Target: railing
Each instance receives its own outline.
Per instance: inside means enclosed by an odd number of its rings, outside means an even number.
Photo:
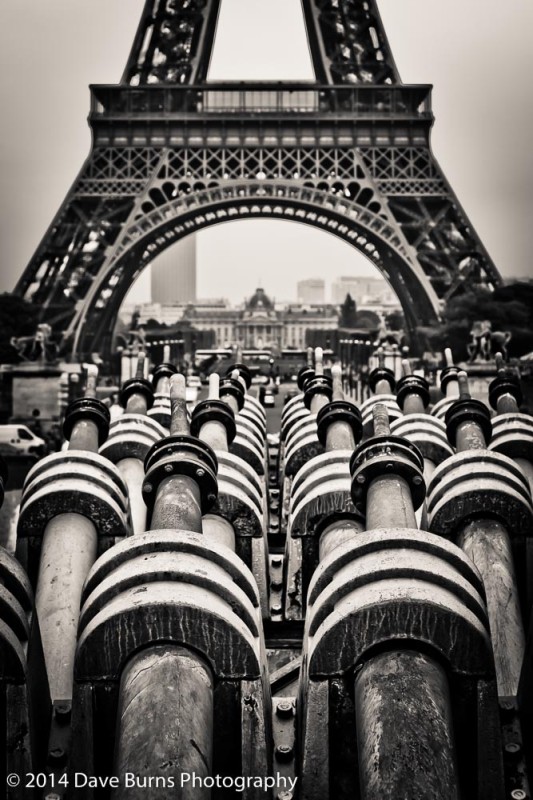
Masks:
[[[180,116],[189,114],[230,115],[261,113],[277,115],[333,113],[375,118],[398,117],[431,118],[431,85],[391,86],[387,85],[349,86],[344,85],[328,86],[312,84],[234,84],[208,84],[196,86],[152,86],[133,87],[117,85],[92,85],[91,118],[106,117]]]

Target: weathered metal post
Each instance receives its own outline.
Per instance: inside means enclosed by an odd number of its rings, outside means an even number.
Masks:
[[[128,492],[132,529],[135,534],[143,532],[146,528],[147,514],[141,491],[144,478],[144,459],[150,447],[165,435],[165,429],[146,414],[153,403],[154,395],[151,383],[143,378],[145,357],[144,351],[139,351],[136,376],[125,383],[120,391],[120,401],[126,412],[111,423],[107,440],[100,449],[100,453],[108,458],[116,465],[126,484]]]
[[[490,687],[494,669],[482,582],[460,549],[433,535],[416,530],[414,511],[424,501],[423,457],[416,447],[407,440],[391,434],[386,406],[375,402],[372,413],[375,435],[359,446],[351,456],[352,494],[355,506],[366,513],[367,529],[325,553],[309,584],[301,697],[303,719],[301,796],[306,800],[333,798],[351,791],[362,800],[409,798],[452,800],[471,790],[474,796],[499,800],[502,789],[500,746],[493,738],[498,713],[494,693],[484,711],[473,698]],[[488,781],[480,748],[486,745],[492,771]],[[466,791],[464,784],[464,763],[476,774]],[[357,762],[348,778],[345,765],[351,757]],[[459,718],[470,732],[467,737],[455,725]],[[480,739],[485,724],[489,733],[482,746]]]
[[[456,454],[438,467],[431,480],[428,493],[428,508],[429,524],[432,531],[454,538],[480,571],[485,587],[495,659],[499,696],[515,698],[524,654],[524,635],[511,547],[510,533],[515,536],[524,535],[531,530],[532,508],[528,485],[520,470],[509,458],[487,449],[486,444],[490,440],[492,428],[489,410],[483,403],[470,399],[466,372],[459,372],[460,397],[446,412],[448,437],[457,450]]]
[[[255,774],[267,769],[266,712],[269,694],[262,680],[264,668],[259,594],[252,574],[230,548],[205,535],[201,518],[217,504],[217,458],[207,443],[189,434],[183,375],[171,377],[171,434],[154,444],[147,455],[143,495],[151,510],[151,530],[135,535],[109,550],[95,564],[84,587],[76,667],[76,690],[73,715],[77,738],[101,743],[88,752],[79,747],[72,761],[72,770],[87,771],[92,759],[96,759],[92,770],[99,774],[111,769],[123,780],[112,796],[132,800],[146,795],[146,786],[157,786],[160,797],[211,797],[211,774],[228,768],[234,774]],[[240,734],[241,726],[259,743],[253,755]],[[114,751],[114,761],[106,766],[104,752]],[[137,775],[137,783],[128,785],[126,773]],[[116,736],[109,726],[109,719],[116,719]],[[86,709],[93,705],[98,696],[94,714],[87,715]],[[251,697],[253,715],[242,697]],[[93,797],[87,789],[82,797]]]
[[[343,542],[348,541],[363,530],[363,517],[355,508],[351,499],[349,463],[355,444],[362,437],[362,426],[359,411],[352,403],[345,400],[342,388],[342,374],[339,366],[333,366],[330,381],[320,375],[308,381],[305,390],[306,404],[310,405],[318,396],[320,407],[317,416],[312,415],[309,425],[315,428],[305,436],[314,435],[320,447],[313,452],[306,438],[299,440],[296,425],[291,433],[294,443],[287,446],[288,452],[285,458],[285,471],[290,470],[292,465],[299,464],[291,484],[287,525],[286,554],[287,567],[286,618],[299,619],[305,615],[306,596],[309,583],[319,560]]]
[[[99,533],[126,534],[126,489],[120,475],[108,461],[97,454],[99,445],[107,438],[110,411],[96,397],[97,367],[89,367],[85,397],[75,401],[68,407],[64,423],[64,433],[70,444],[67,452],[52,454],[38,463],[28,474],[23,493],[18,533],[20,537],[43,535],[36,592],[36,609],[39,620],[52,701],[71,701],[73,670],[81,594],[85,579],[97,555]]]
[[[172,787],[159,793],[163,797],[173,797],[181,775],[195,773],[201,780],[210,774],[212,763],[213,733],[213,674],[204,658],[187,648],[174,645],[157,644],[133,654],[121,672],[114,766],[114,773],[120,777],[130,773],[142,779],[174,778]],[[153,526],[163,530],[178,527],[201,532],[200,486],[192,476],[177,474],[163,478],[157,488],[152,517]],[[172,417],[169,435],[186,437],[188,433],[184,377],[176,375],[171,380]],[[145,782],[139,787],[128,787],[123,781],[112,797],[133,800],[146,796]],[[181,787],[180,796],[184,798],[209,798],[212,790],[188,783]]]
[[[444,422],[446,413],[451,406],[459,397],[460,390],[458,380],[459,369],[454,364],[453,355],[450,348],[446,348],[444,352],[445,366],[441,371],[440,376],[440,387],[445,396],[435,404],[431,411],[431,415]]]
[[[378,366],[369,373],[368,378],[368,384],[373,394],[364,401],[360,407],[363,425],[363,430],[364,436],[371,436],[373,431],[373,419],[372,412],[373,406],[377,403],[385,405],[390,419],[393,420],[401,417],[402,413],[398,405],[396,397],[394,393],[396,386],[396,379],[393,370],[385,366],[385,356],[383,347],[379,347],[376,352],[378,360]]]
[[[342,370],[337,366],[332,366],[332,402],[322,408],[317,418],[317,430],[319,438],[325,445],[326,453],[334,455],[343,451],[353,451],[358,443],[362,435],[360,420],[356,407],[350,402],[345,400],[342,388]],[[361,519],[357,519],[348,516],[332,521],[323,528],[319,541],[319,560],[323,559],[330,551],[343,542],[348,541],[363,530],[363,523]]]
[[[533,419],[531,415],[519,412],[523,397],[519,376],[510,370],[503,367],[501,359],[501,354],[497,354],[498,375],[491,383],[489,387],[489,400],[492,408],[497,412],[492,421],[492,438],[489,444],[489,449],[499,452],[513,459],[520,468],[528,481],[532,494],[533,492]]]
[[[385,652],[369,658],[355,676],[355,705],[362,800],[383,800],[401,797],[453,800],[459,797],[459,788],[449,688],[446,672],[435,658],[408,648],[399,651],[392,646]],[[418,506],[423,499],[425,490],[420,455],[391,435],[387,411],[380,403],[373,406],[374,437],[358,450],[353,461],[353,469],[357,497],[366,492],[366,525],[369,530],[412,529],[417,527],[413,502],[413,495]]]
[[[394,435],[406,438],[418,447],[424,457],[424,479],[427,484],[430,480],[437,465],[454,453],[447,440],[445,423],[439,418],[425,413],[430,400],[429,385],[425,378],[413,374],[409,360],[404,358],[402,365],[404,375],[397,383],[397,402],[403,413],[402,417],[393,421],[391,425],[391,431]],[[417,519],[419,526],[423,529],[427,529],[426,508],[425,502],[417,513]]]
[[[154,399],[152,407],[148,411],[148,415],[168,431],[170,424],[171,415],[170,400],[170,379],[176,372],[176,367],[170,361],[170,345],[165,345],[163,351],[163,361],[154,368],[152,374],[152,384],[154,388]]]

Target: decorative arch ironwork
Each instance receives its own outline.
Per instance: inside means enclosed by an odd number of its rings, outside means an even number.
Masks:
[[[132,283],[156,256],[179,239],[211,225],[246,218],[275,218],[312,225],[337,236],[356,248],[373,262],[395,290],[404,309],[408,326],[413,332],[417,325],[437,321],[439,311],[439,301],[428,279],[393,224],[381,215],[342,195],[335,195],[321,189],[283,182],[258,181],[245,183],[236,181],[206,189],[181,194],[152,209],[136,215],[114,246],[113,252],[94,280],[83,307],[72,321],[65,335],[73,340],[73,352],[92,352],[102,349],[107,353],[110,347],[110,334],[121,303]]]

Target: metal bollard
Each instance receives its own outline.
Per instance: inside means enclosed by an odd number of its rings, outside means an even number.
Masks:
[[[170,362],[170,346],[165,344],[163,354],[163,362],[159,364],[153,369],[152,376],[152,384],[154,391],[153,405],[148,411],[148,415],[164,428],[168,431],[170,424],[171,415],[170,398],[170,380],[172,375],[176,373],[176,367]]]
[[[390,420],[400,418],[402,414],[395,395],[396,381],[394,372],[385,366],[385,359],[383,347],[379,347],[376,352],[378,359],[378,366],[368,375],[368,383],[373,395],[365,400],[361,405],[361,412],[363,427],[363,433],[364,437],[371,436],[373,431],[373,420],[372,411],[374,404],[379,403],[386,406]]]
[[[456,446],[457,453],[437,468],[430,482],[428,494],[428,510],[429,524],[432,531],[454,539],[472,560],[481,573],[485,587],[496,666],[499,696],[516,697],[524,651],[524,635],[511,548],[510,535],[521,538],[530,532],[533,512],[528,486],[518,467],[507,457],[486,448],[492,429],[489,410],[481,402],[470,399],[466,372],[459,372],[460,398],[447,410],[446,419],[449,440]]]
[[[200,657],[190,650],[172,645],[156,645],[132,656],[125,665],[121,673],[114,766],[115,774],[123,775],[127,772],[135,772],[143,777],[161,776],[162,764],[171,764],[167,774],[179,777],[180,772],[195,773],[202,777],[210,774],[212,758],[213,702],[213,677],[209,665]],[[174,524],[187,529],[201,532],[201,486],[188,473],[166,477],[162,475],[158,486],[152,514],[152,524],[160,529],[171,529]],[[170,430],[171,436],[187,436],[188,432],[184,382],[177,375],[170,387],[175,391]],[[143,788],[132,791],[123,787],[112,793],[115,798],[140,798],[145,793]],[[151,717],[157,725],[158,734],[156,744],[143,724]],[[193,791],[186,788],[183,794],[184,798],[196,796],[207,799],[211,793],[207,790]],[[180,713],[163,713],[170,696]],[[191,738],[196,744],[191,748]],[[152,479],[157,478],[152,470]]]
[[[533,494],[533,419],[529,414],[520,413],[519,408],[523,400],[520,377],[509,369],[504,368],[501,354],[496,354],[498,374],[489,387],[489,401],[491,406],[497,413],[492,419],[492,437],[488,446],[490,450],[504,455],[512,459],[519,468],[529,484],[530,493]],[[526,623],[533,607],[533,529],[522,542],[514,542],[515,558],[519,592],[524,610]]]
[[[324,555],[309,586],[301,696],[303,738],[301,795],[307,800],[352,794],[364,800],[423,797],[448,800],[466,795],[497,799],[503,790],[500,744],[492,738],[499,725],[493,675],[494,671],[482,583],[466,557],[457,547],[431,534],[413,529],[414,507],[423,501],[422,456],[411,443],[391,435],[386,407],[376,403],[373,412],[375,436],[355,449],[351,463],[353,503],[367,512],[367,530]],[[356,761],[348,778],[345,765],[342,784],[337,777],[338,768],[350,758]],[[464,782],[465,764],[475,775],[473,783]],[[475,698],[483,693],[490,698],[483,708]],[[492,774],[487,781],[487,760]]]
[[[304,616],[307,590],[312,576],[320,558],[343,541],[348,541],[363,529],[363,519],[351,500],[349,462],[355,443],[360,440],[362,433],[361,419],[357,407],[343,398],[341,367],[332,367],[332,380],[327,386],[333,400],[320,408],[316,424],[316,436],[324,450],[303,464],[293,479],[290,491],[286,547],[287,575],[287,589],[285,601],[285,616],[290,619],[300,619]]]
[[[81,593],[84,581],[97,556],[99,536],[119,537],[128,534],[127,513],[127,491],[121,476],[109,461],[98,454],[98,448],[108,435],[109,411],[96,397],[97,370],[95,366],[88,373],[86,395],[68,407],[64,423],[64,433],[69,442],[69,451],[52,454],[35,465],[26,478],[21,505],[18,530],[22,548],[27,537],[41,537],[36,595],[36,609],[39,620],[52,701],[71,701],[73,669]]]
[[[125,413],[111,423],[107,440],[98,451],[116,465],[127,487],[132,528],[134,534],[143,532],[146,528],[146,507],[143,501],[141,491],[144,478],[144,460],[150,447],[166,435],[165,429],[153,419],[146,415],[152,405],[154,397],[153,389],[150,383],[143,378],[145,353],[139,352],[136,376],[125,383],[121,389],[120,398],[121,405],[125,408]]]
[[[529,414],[520,413],[519,409],[523,398],[519,377],[509,370],[505,370],[501,363],[501,354],[497,354],[498,374],[489,387],[489,400],[491,407],[498,413],[492,420],[492,438],[489,444],[489,449],[502,453],[513,459],[520,468],[528,481],[532,494],[533,492],[533,419]]]
[[[366,529],[402,527],[412,529],[417,527],[415,512],[423,502],[425,494],[425,486],[423,478],[423,459],[418,448],[405,439],[391,435],[387,409],[384,405],[377,403],[373,406],[374,435],[358,448],[353,454],[350,466],[353,482],[352,492],[357,507],[362,511],[366,509]]]
[[[404,437],[418,447],[423,456],[424,462],[423,474],[426,485],[430,480],[437,465],[454,453],[448,442],[445,425],[442,420],[426,413],[430,395],[428,382],[422,377],[413,375],[409,361],[405,359],[402,364],[404,374],[397,385],[397,400],[404,416],[391,422],[391,432],[396,436]],[[427,529],[427,515],[425,501],[416,515],[419,528]]]
[[[253,573],[260,593],[263,616],[269,617],[268,597],[266,524],[264,487],[248,463],[238,456],[229,452],[229,448],[236,435],[237,428],[234,414],[228,404],[219,399],[219,375],[212,374],[209,383],[209,397],[194,409],[191,422],[191,432],[212,447],[217,457],[218,465],[218,497],[210,513],[203,516],[202,523],[204,535],[212,540],[214,544],[222,543],[234,550]]]
[[[73,715],[79,741],[98,742],[98,748],[76,750],[71,765],[71,771],[86,771],[93,760],[92,774],[120,774],[131,771],[146,781],[165,778],[167,784],[157,792],[163,798],[211,797],[210,788],[181,782],[181,775],[194,773],[202,779],[218,771],[255,775],[267,769],[266,720],[268,694],[262,680],[264,669],[259,595],[251,573],[228,547],[215,546],[203,531],[202,516],[212,510],[217,499],[217,460],[209,445],[189,434],[183,375],[174,375],[171,380],[172,413],[170,435],[153,445],[147,456],[143,495],[151,510],[151,530],[129,538],[106,552],[95,564],[84,587],[76,665],[76,688]],[[113,798],[138,798],[146,794],[146,787],[129,788],[123,785],[112,793]],[[246,729],[258,744],[257,752],[250,753],[239,732]],[[92,717],[85,712],[97,696],[101,698]],[[242,698],[246,695],[253,699],[253,719]],[[112,765],[105,754],[115,752]],[[116,736],[109,719],[116,720]]]
[[[440,374],[440,387],[445,396],[435,404],[431,411],[431,415],[444,422],[446,414],[448,410],[459,397],[459,385],[458,378],[459,370],[454,364],[453,355],[450,348],[446,348],[444,352],[445,365]]]

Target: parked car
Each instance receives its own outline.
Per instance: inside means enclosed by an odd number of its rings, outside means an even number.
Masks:
[[[19,424],[9,424],[5,425],[0,425],[0,451],[3,445],[11,447],[22,454],[32,454],[41,455],[45,452],[46,446],[45,440],[35,435],[27,426]]]
[[[264,394],[262,400],[263,405],[266,407],[271,407],[275,406],[275,396],[272,391],[267,390]]]

